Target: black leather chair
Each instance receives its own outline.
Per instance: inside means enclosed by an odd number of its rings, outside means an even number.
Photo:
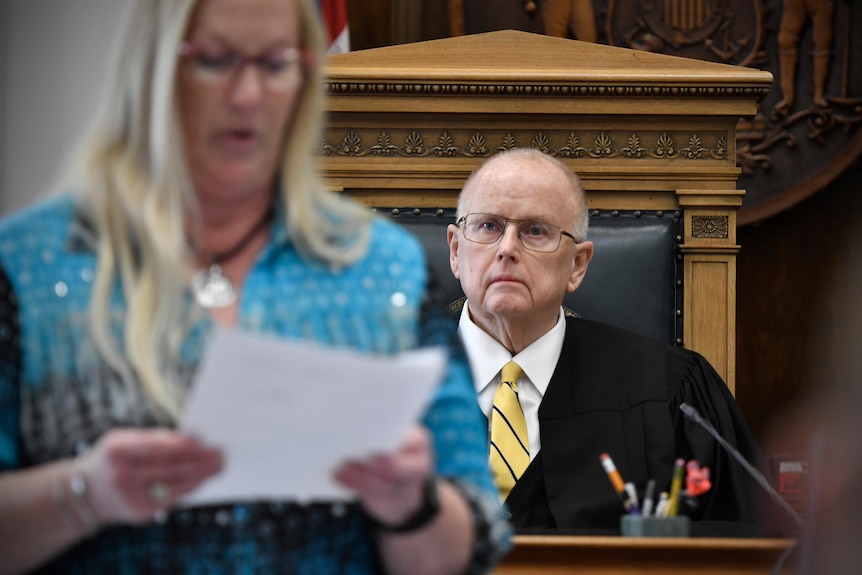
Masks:
[[[588,238],[595,243],[595,251],[584,281],[577,291],[566,296],[563,304],[581,317],[611,324],[679,346],[682,341],[682,311],[683,278],[679,244],[681,236],[682,216],[679,212],[595,210],[591,212]],[[446,239],[446,225],[455,221],[455,209],[413,208],[378,208],[379,212],[390,217],[408,229],[419,239],[449,301],[454,301],[464,296],[459,283],[451,274]]]

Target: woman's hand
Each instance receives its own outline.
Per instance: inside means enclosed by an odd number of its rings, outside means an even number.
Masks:
[[[336,471],[335,478],[340,484],[354,492],[367,513],[379,522],[389,525],[401,524],[418,510],[423,503],[423,489],[428,479],[433,475],[434,461],[430,435],[426,428],[416,425],[409,431],[406,439],[400,448],[394,453],[377,455],[365,460],[352,460],[347,462]]]
[[[204,446],[194,439],[176,431],[164,429],[115,429],[105,434],[92,449],[80,457],[77,463],[87,486],[87,496],[93,511],[100,523],[139,523],[151,520],[156,512],[171,508],[178,499],[196,489],[201,483],[221,470],[223,462],[220,452]]]

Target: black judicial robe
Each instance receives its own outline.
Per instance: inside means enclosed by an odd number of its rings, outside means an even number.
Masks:
[[[542,448],[511,492],[506,502],[517,532],[557,532],[575,534],[618,534],[622,504],[599,460],[600,453],[609,452],[624,480],[633,482],[641,492],[650,478],[656,479],[656,501],[660,491],[669,491],[675,458],[694,459],[710,468],[711,490],[698,498],[697,507],[687,513],[692,519],[692,535],[713,536],[777,535],[758,526],[759,510],[755,500],[769,499],[765,491],[707,432],[685,417],[678,407],[684,402],[692,406],[754,465],[760,464],[760,450],[725,383],[704,358],[693,351],[677,348],[612,326],[569,316],[561,356],[538,411]]]

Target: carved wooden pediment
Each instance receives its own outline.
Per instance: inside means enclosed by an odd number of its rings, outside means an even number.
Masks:
[[[481,96],[491,94],[513,97],[554,97],[566,99],[613,98],[651,98],[666,97],[670,99],[722,98],[728,106],[748,102],[739,108],[742,115],[754,115],[751,105],[765,98],[772,80],[771,74],[747,68],[558,38],[518,31],[505,30],[495,32],[379,48],[330,56],[327,60],[328,88],[332,95],[352,95]]]
[[[320,151],[332,186],[351,190],[392,188],[394,180],[408,188],[418,185],[433,190],[457,190],[476,162],[503,149],[530,146],[564,159],[582,176],[588,189],[608,189],[608,179],[626,181],[624,189],[665,190],[693,187],[687,181],[694,172],[707,188],[734,188],[739,172],[736,163],[735,130],[739,117],[753,117],[772,81],[770,72],[509,30],[332,55],[327,60],[329,121]]]

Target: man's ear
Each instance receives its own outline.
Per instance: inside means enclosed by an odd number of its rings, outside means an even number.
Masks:
[[[458,267],[457,253],[459,247],[458,238],[458,227],[452,223],[447,226],[447,240],[449,247],[449,256],[450,268],[455,278],[460,279]]]
[[[593,255],[594,247],[593,242],[585,241],[575,245],[576,250],[573,259],[572,272],[570,275],[567,286],[567,291],[571,293],[575,291],[581,284],[584,278],[590,261]]]

